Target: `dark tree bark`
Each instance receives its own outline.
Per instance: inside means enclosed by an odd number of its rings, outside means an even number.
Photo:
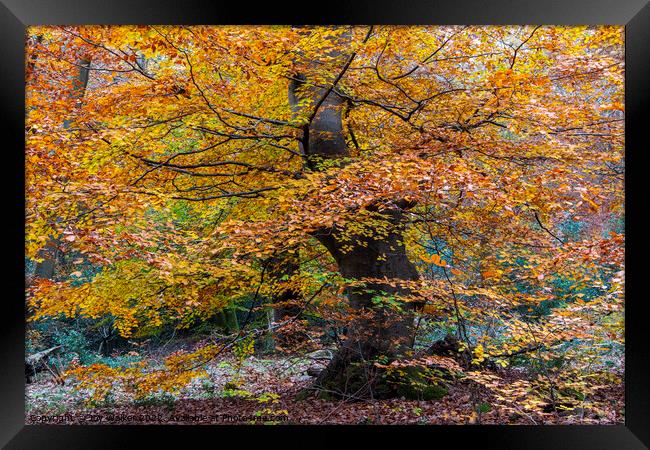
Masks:
[[[272,258],[268,263],[268,269],[269,277],[273,290],[273,295],[271,299],[274,306],[273,311],[273,318],[276,323],[284,319],[297,316],[301,310],[299,303],[301,297],[301,293],[285,284],[290,278],[298,273],[299,269],[299,263],[297,249],[292,253],[288,252],[284,252]]]
[[[239,325],[236,313],[234,307],[226,307],[221,310],[214,316],[213,321],[217,327],[227,333],[231,333],[239,331]]]
[[[408,294],[407,288],[380,282],[367,282],[348,288],[346,293],[355,316],[348,325],[347,337],[339,351],[328,365],[320,374],[315,383],[317,387],[342,396],[365,397],[389,394],[381,386],[384,382],[373,362],[380,356],[393,360],[405,355],[412,345],[414,329],[413,303],[397,303],[398,307],[372,300]],[[401,211],[394,210],[383,214],[392,227],[387,236],[372,238],[358,236],[351,241],[345,240],[345,252],[340,236],[342,232],[336,229],[317,233],[316,237],[329,251],[337,262],[341,275],[351,280],[378,279],[418,280],[418,273],[413,264],[408,260],[403,240],[403,215]]]
[[[292,251],[284,251],[273,257],[267,263],[267,267],[272,294],[269,300],[272,306],[272,321],[278,323],[296,317],[302,312],[301,300],[303,300],[301,292],[293,287],[291,283],[291,278],[300,272],[298,248],[293,248]],[[306,335],[302,333],[298,335],[279,328],[275,330],[271,337],[267,347],[275,350],[291,348],[296,351],[305,340]]]
[[[348,288],[347,296],[355,317],[348,325],[347,337],[339,351],[317,378],[314,386],[335,395],[359,398],[377,396],[381,390],[381,375],[373,364],[373,359],[382,356],[392,359],[402,356],[412,344],[413,330],[413,307],[411,303],[403,303],[399,309],[376,302],[372,299],[409,293],[402,287],[373,281],[364,285]],[[330,253],[337,263],[341,274],[348,279],[359,280],[367,278],[380,279],[417,280],[418,276],[417,270],[407,257],[403,239],[404,223],[404,210],[413,205],[398,199],[392,207],[384,208],[379,215],[389,231],[384,236],[350,236],[345,229],[335,225],[330,229],[319,230],[313,234]],[[298,101],[308,96],[316,109],[309,114],[310,120],[303,130],[302,150],[311,170],[318,170],[318,159],[341,159],[349,157],[350,153],[347,147],[341,118],[345,100],[335,93],[335,85],[343,76],[355,55],[328,55],[338,57],[341,62],[340,70],[333,80],[331,87],[316,87],[310,84],[308,75],[296,74],[289,87],[289,100],[294,110],[298,110]],[[378,208],[370,206],[366,208],[378,212]]]

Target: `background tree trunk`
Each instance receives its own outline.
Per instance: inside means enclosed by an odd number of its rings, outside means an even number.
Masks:
[[[59,237],[54,237],[47,242],[40,255],[42,261],[37,263],[35,267],[35,276],[39,278],[48,279],[53,279],[55,275],[56,265],[62,255],[59,249],[61,242]],[[70,98],[79,102],[81,102],[85,93],[89,78],[89,74],[91,61],[88,59],[83,59],[77,62],[79,67],[76,74],[72,80],[72,89],[70,93]],[[63,128],[70,128],[72,121],[69,119],[64,121]],[[32,72],[36,62],[35,58],[30,61]]]
[[[302,308],[300,302],[303,296],[290,283],[291,278],[299,273],[299,259],[297,249],[292,252],[285,251],[274,257],[268,263],[268,272],[273,294],[269,301],[273,304],[273,322],[279,322],[296,316],[301,312]],[[304,335],[296,336],[290,336],[279,329],[274,332],[273,349],[279,346],[283,348],[295,347],[297,346],[292,344],[298,344],[306,339]]]
[[[225,332],[229,334],[239,331],[239,325],[236,313],[234,307],[225,307],[217,313],[214,317],[214,322],[217,327]]]
[[[271,300],[274,305],[273,311],[274,321],[278,322],[288,317],[294,317],[302,310],[298,303],[301,297],[300,293],[286,284],[290,279],[298,273],[299,269],[298,253],[283,252],[283,253],[271,259],[268,264],[269,277],[273,288],[274,294]]]

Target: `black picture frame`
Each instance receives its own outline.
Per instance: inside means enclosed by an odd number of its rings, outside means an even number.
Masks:
[[[474,448],[522,449],[641,449],[650,446],[649,396],[650,362],[648,317],[642,312],[646,299],[642,294],[642,249],[638,244],[644,233],[641,222],[643,174],[644,111],[650,97],[650,5],[647,0],[556,0],[518,1],[514,0],[376,1],[365,0],[352,3],[338,0],[323,2],[268,3],[153,0],[0,0],[0,46],[1,50],[0,77],[1,121],[8,129],[2,136],[3,178],[6,183],[3,210],[10,210],[10,217],[2,221],[8,227],[1,241],[13,244],[3,260],[8,261],[1,314],[0,374],[2,397],[0,417],[0,444],[12,449],[99,448],[128,447],[143,438],[147,448],[168,448],[187,444],[190,433],[216,445],[248,445],[249,432],[260,435],[270,443],[309,445],[323,443],[329,446],[343,444],[350,432],[385,443],[396,445],[423,439],[427,447],[473,443]],[[89,426],[25,425],[24,399],[24,157],[24,51],[26,26],[31,25],[63,24],[345,24],[555,24],[559,25],[612,24],[626,25],[626,265],[626,425],[596,426],[445,426],[411,427],[390,426],[356,427],[293,427],[205,426]],[[237,436],[238,441],[226,441],[225,435]]]

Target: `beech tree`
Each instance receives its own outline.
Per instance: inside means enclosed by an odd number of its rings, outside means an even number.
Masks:
[[[27,257],[38,261],[41,249],[54,239],[75,255],[76,269],[62,280],[38,279],[28,293],[34,319],[59,316],[112,317],[121,336],[140,337],[167,323],[182,327],[212,317],[246,300],[250,312],[266,307],[277,309],[269,329],[279,334],[307,324],[306,315],[315,315],[343,330],[336,355],[316,379],[315,388],[354,398],[397,394],[389,385],[392,369],[426,363],[461,370],[453,360],[413,346],[417,329],[424,322],[455,336],[456,349],[467,357],[463,370],[476,381],[494,390],[509,389],[513,399],[522,393],[481,370],[486,359],[504,366],[514,354],[549,352],[566,342],[584,341],[580,358],[594,357],[587,349],[604,338],[622,342],[623,292],[623,34],[620,27],[494,26],[401,27],[387,26],[290,27],[77,26],[31,28],[30,61],[27,94]],[[226,340],[168,358],[165,370],[77,367],[71,372],[102,390],[100,380],[128,379],[141,394],[156,388],[173,389],[200,373],[202,364],[269,330],[251,328],[246,317]],[[557,400],[557,386],[568,374],[548,372],[535,387]],[[90,74],[83,102],[68,94],[79,67]]]

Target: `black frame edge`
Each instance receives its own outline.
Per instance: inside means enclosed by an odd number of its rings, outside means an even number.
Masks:
[[[639,202],[643,166],[640,161],[643,150],[643,108],[649,100],[650,55],[647,50],[650,39],[650,4],[645,0],[593,0],[518,2],[514,0],[476,0],[433,2],[358,2],[352,5],[333,0],[327,12],[307,13],[297,6],[289,12],[270,3],[256,11],[243,4],[214,5],[201,0],[174,3],[170,0],[142,0],[133,5],[127,1],[75,0],[0,0],[0,44],[4,58],[0,68],[0,94],[4,123],[9,128],[2,141],[9,160],[5,207],[11,210],[8,240],[12,246],[9,279],[10,289],[6,290],[0,351],[0,384],[5,407],[0,415],[0,444],[10,448],[113,448],[135,442],[135,437],[157,438],[165,449],[179,436],[187,446],[188,433],[223,443],[223,435],[246,434],[248,427],[82,426],[24,426],[24,378],[22,370],[24,354],[24,161],[20,148],[24,148],[24,47],[25,27],[32,24],[93,23],[251,23],[371,23],[438,24],[451,23],[504,24],[527,23],[580,24],[626,24],[626,240],[627,277],[626,299],[637,299],[626,304],[626,426],[470,427],[441,426],[429,427],[371,427],[373,437],[383,440],[390,437],[398,443],[417,434],[425,438],[443,432],[456,441],[471,441],[505,449],[570,449],[587,448],[610,449],[641,449],[650,447],[650,389],[648,383],[650,356],[644,345],[650,341],[641,310],[643,302],[640,267],[641,259],[639,220]],[[305,444],[306,433],[326,437],[331,444],[336,444],[336,434],[344,435],[358,428],[344,427],[280,427],[273,429],[255,427],[256,435],[275,439],[290,432],[292,441]]]

